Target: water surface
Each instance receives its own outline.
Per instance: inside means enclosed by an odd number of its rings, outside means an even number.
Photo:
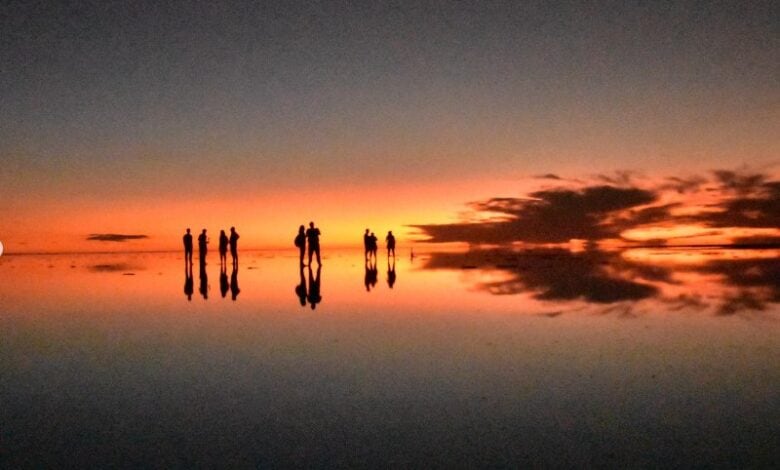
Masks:
[[[225,466],[365,466],[674,465],[768,465],[777,461],[780,414],[779,267],[777,250],[641,250],[607,253],[549,249],[524,251],[489,250],[424,254],[413,260],[400,256],[393,265],[381,254],[374,270],[366,268],[360,252],[327,253],[320,271],[300,269],[293,253],[245,252],[234,275],[229,262],[223,278],[217,257],[211,255],[202,273],[196,259],[190,287],[180,253],[90,255],[21,255],[0,257],[0,460],[4,466],[89,465],[187,467],[195,464]]]

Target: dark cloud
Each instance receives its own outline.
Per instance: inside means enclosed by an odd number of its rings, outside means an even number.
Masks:
[[[751,229],[777,229],[780,225],[780,181],[772,180],[769,175],[742,171],[719,170],[712,173],[709,179],[702,176],[670,177],[658,182],[640,182],[633,172],[618,172],[613,175],[598,175],[595,180],[609,184],[599,183],[581,187],[552,174],[539,176],[545,179],[558,179],[560,187],[533,192],[523,197],[509,197],[493,198],[469,204],[472,209],[489,217],[480,222],[462,222],[447,224],[427,224],[411,225],[428,237],[428,242],[464,242],[472,244],[507,244],[518,242],[534,244],[567,242],[573,238],[594,241],[619,237],[626,230],[648,226],[698,225],[713,228],[709,233],[697,232],[690,237],[722,235],[722,228],[733,227]],[[698,211],[684,210],[688,202],[685,194],[705,190],[714,201],[699,207]],[[665,244],[668,240],[656,239],[651,242],[656,245]]]
[[[727,191],[732,191],[737,194],[732,197],[727,197],[722,201],[711,206],[712,211],[700,214],[695,219],[712,227],[780,228],[780,181],[765,182],[763,177],[755,176],[749,177],[729,176],[728,180],[724,182],[722,188]]]
[[[112,264],[100,264],[88,266],[88,269],[93,272],[118,272],[129,271],[136,268],[126,263],[114,263]]]
[[[106,234],[90,234],[87,238],[87,240],[92,241],[99,241],[122,242],[133,240],[150,238],[146,235],[132,234],[115,234],[110,233]]]
[[[529,292],[537,299],[555,301],[584,300],[591,303],[606,304],[624,301],[635,301],[654,296],[658,293],[657,287],[630,279],[632,271],[620,268],[629,276],[623,277],[613,268],[627,264],[617,255],[597,251],[577,253],[562,249],[541,249],[518,251],[494,249],[490,250],[474,250],[464,253],[433,253],[424,267],[430,269],[468,269],[480,268],[499,269],[511,275],[508,279],[478,284],[478,288],[496,295],[512,295]],[[670,275],[660,273],[661,267],[651,274],[656,278],[666,279]]]
[[[477,244],[503,244],[518,241],[534,243],[551,243],[566,242],[572,239],[596,240],[618,236],[628,222],[610,223],[606,219],[615,212],[647,204],[657,200],[653,192],[637,188],[623,188],[606,185],[600,185],[577,190],[563,189],[553,189],[534,192],[527,198],[495,198],[472,204],[473,209],[483,212],[500,214],[504,219],[477,223],[458,223],[438,225],[413,225],[431,238],[430,242],[465,242]]]
[[[555,302],[581,301],[596,306],[599,312],[633,316],[636,303],[649,299],[663,303],[665,309],[672,311],[702,311],[708,309],[717,316],[769,311],[770,305],[780,302],[780,265],[775,258],[713,259],[700,264],[658,265],[651,261],[629,260],[617,252],[607,252],[596,250],[576,253],[563,249],[542,248],[522,250],[496,249],[477,249],[459,253],[432,253],[425,262],[424,269],[501,271],[505,274],[500,280],[476,281],[472,288],[494,295],[515,295],[526,294],[540,301]],[[695,286],[691,285],[688,293],[668,297],[664,295],[665,287],[673,287],[676,292],[687,282],[685,276],[677,276],[680,272],[697,273],[718,280],[720,289],[706,295],[697,294]]]
[[[549,173],[541,175],[537,175],[533,178],[540,179],[541,179],[562,180],[563,179],[559,176],[555,174]]]

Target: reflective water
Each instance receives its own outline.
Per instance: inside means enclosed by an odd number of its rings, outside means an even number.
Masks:
[[[0,259],[0,462],[3,466],[96,465],[187,467],[195,464],[225,466],[392,466],[659,465],[767,465],[777,461],[780,414],[780,265],[777,250],[638,250],[608,253],[549,249],[520,252],[492,250],[427,254],[366,267],[360,252],[329,253],[320,270],[299,269],[295,253],[243,252],[239,270],[221,270],[216,256],[201,270],[197,259],[190,278],[180,254],[4,256]]]

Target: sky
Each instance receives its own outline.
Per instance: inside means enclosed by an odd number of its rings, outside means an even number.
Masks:
[[[245,247],[291,247],[298,225],[314,220],[323,232],[322,246],[358,245],[367,226],[381,238],[392,229],[401,243],[441,234],[432,226],[451,227],[474,215],[474,204],[498,198],[523,198],[555,183],[581,194],[598,185],[650,192],[636,204],[659,204],[668,177],[705,180],[723,190],[722,212],[735,196],[717,170],[764,176],[749,197],[769,200],[768,222],[775,221],[771,206],[780,153],[780,6],[775,2],[317,2],[29,2],[7,2],[0,7],[0,107],[0,238],[7,252],[178,248],[185,227],[207,228],[215,239],[219,229],[236,225]],[[604,176],[627,170],[644,176],[641,189],[632,181],[604,182]],[[87,240],[94,234],[147,235],[124,241]],[[726,222],[710,219],[683,222],[705,228]]]

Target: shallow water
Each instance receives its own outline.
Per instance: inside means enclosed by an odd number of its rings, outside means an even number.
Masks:
[[[643,250],[577,253],[554,249],[519,252],[491,250],[398,257],[393,271],[381,254],[375,273],[365,268],[361,253],[347,251],[326,255],[321,271],[300,270],[292,253],[246,252],[234,277],[229,263],[222,279],[218,258],[212,254],[202,274],[196,259],[190,288],[181,254],[23,255],[0,257],[0,462],[3,466],[90,465],[188,467],[192,465],[245,466],[354,466],[695,465],[769,465],[777,462],[780,434],[780,266],[777,250]]]

